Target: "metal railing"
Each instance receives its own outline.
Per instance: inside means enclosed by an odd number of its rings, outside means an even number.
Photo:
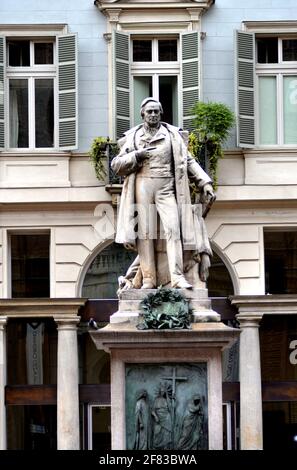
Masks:
[[[111,142],[110,140],[107,145],[106,151],[107,165],[107,180],[108,184],[122,184],[123,182],[123,177],[119,176],[112,170],[111,166],[111,162],[114,157],[118,154],[119,150],[119,149],[116,142]]]

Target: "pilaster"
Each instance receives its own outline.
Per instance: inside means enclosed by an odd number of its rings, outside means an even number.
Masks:
[[[7,316],[1,316],[0,319],[0,450],[6,450],[7,444],[6,414],[5,401],[5,396],[6,374],[7,367],[6,352],[6,332]]]

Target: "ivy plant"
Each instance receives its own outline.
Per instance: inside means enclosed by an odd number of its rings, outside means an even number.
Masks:
[[[223,145],[229,135],[231,129],[235,123],[235,116],[231,109],[226,104],[215,102],[197,102],[193,108],[193,113],[195,117],[193,119],[194,129],[189,136],[189,150],[195,158],[202,164],[202,160],[209,162],[207,170],[213,180],[215,189],[217,185],[217,168],[218,160],[223,157]]]
[[[90,150],[88,154],[92,163],[94,167],[96,176],[100,180],[104,180],[107,175],[106,164],[105,165],[106,159],[106,152],[107,146],[109,142],[109,138],[103,137],[96,137],[93,141]]]
[[[105,180],[108,173],[109,177],[109,183],[116,183],[119,178],[114,174],[109,166],[109,164],[113,157],[118,154],[119,150],[117,143],[110,141],[109,137],[96,137],[93,141],[90,150],[88,154],[92,163],[94,167],[96,176],[100,181]]]

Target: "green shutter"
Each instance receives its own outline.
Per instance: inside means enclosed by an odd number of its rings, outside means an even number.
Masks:
[[[255,68],[255,33],[236,31],[235,47],[236,51],[236,86],[237,94],[236,98],[237,114],[237,142],[240,147],[251,147],[255,145]]]
[[[59,148],[63,150],[70,150],[78,148],[78,108],[77,85],[78,78],[77,73],[77,36],[74,34],[68,34],[57,37],[58,63],[58,108],[59,124],[58,128],[59,136]]]
[[[114,73],[114,82],[115,122],[115,137],[118,138],[131,127],[130,118],[130,50],[129,52],[130,44],[130,36],[126,33],[115,31],[113,33]]]
[[[4,104],[5,95],[4,97],[5,86],[4,82],[5,74],[5,37],[1,36],[0,39],[0,151],[5,149],[5,133],[4,110]]]
[[[196,31],[188,33],[181,33],[181,41],[182,77],[182,104],[183,128],[191,131],[193,127],[192,120],[194,116],[192,109],[194,105],[199,99],[199,84],[200,80],[199,73],[200,43],[199,31]]]

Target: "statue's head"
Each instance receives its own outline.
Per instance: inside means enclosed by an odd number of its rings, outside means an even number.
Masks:
[[[195,406],[199,405],[201,403],[201,399],[200,395],[197,394],[193,396],[192,401]]]
[[[142,389],[138,391],[136,395],[136,398],[137,400],[141,398],[146,398],[147,396],[147,391],[144,389]]]
[[[149,97],[147,98],[146,98],[142,101],[140,111],[142,119],[146,122],[149,126],[154,127],[158,125],[160,121],[161,115],[163,113],[163,109],[161,103],[157,100],[155,98]]]

